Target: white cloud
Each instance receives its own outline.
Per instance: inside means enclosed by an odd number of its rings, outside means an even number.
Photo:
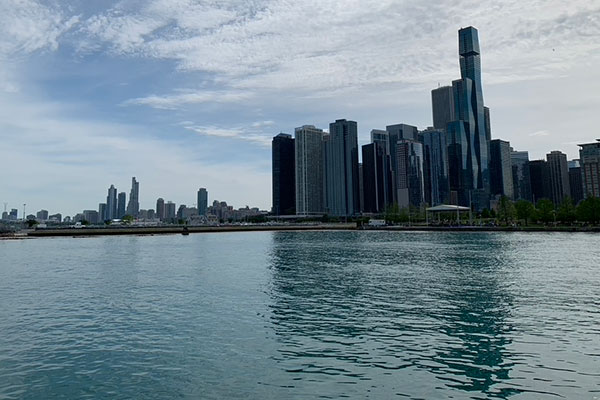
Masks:
[[[266,135],[261,133],[255,129],[231,128],[223,128],[212,126],[200,126],[187,124],[183,127],[200,135],[241,140],[257,144],[266,147],[271,147],[271,135]],[[254,125],[253,128],[257,128]]]
[[[245,101],[252,97],[250,93],[239,91],[203,91],[199,92],[191,92],[160,96],[154,95],[132,99],[125,101],[122,105],[145,105],[159,109],[176,109],[180,106],[188,104],[211,103],[232,103]]]
[[[550,136],[550,132],[549,132],[545,130],[541,130],[529,134],[530,137],[541,137]]]

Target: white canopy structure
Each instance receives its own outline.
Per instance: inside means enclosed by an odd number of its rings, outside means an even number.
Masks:
[[[429,212],[435,213],[446,212],[456,212],[457,218],[457,222],[461,223],[460,222],[460,212],[470,212],[471,211],[469,207],[467,207],[456,205],[449,205],[443,204],[437,206],[426,208],[426,220],[429,225],[429,217],[428,219]]]

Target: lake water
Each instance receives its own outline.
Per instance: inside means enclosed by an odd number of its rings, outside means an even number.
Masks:
[[[318,398],[499,399],[600,399],[600,235],[555,233],[289,232],[264,232],[149,236],[43,239],[0,242],[0,399],[91,398],[314,399]]]

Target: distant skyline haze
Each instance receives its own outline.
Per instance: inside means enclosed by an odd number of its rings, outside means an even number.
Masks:
[[[130,198],[131,180],[134,175],[139,183],[139,209],[155,208],[157,198],[190,206],[196,203],[198,188],[207,188],[210,202],[217,199],[239,207],[271,208],[271,139],[280,132],[293,134],[295,128],[308,124],[324,129],[339,118],[358,122],[358,146],[369,143],[371,130],[402,123],[425,128],[432,125],[431,90],[451,83],[458,75],[457,30],[470,25],[479,29],[483,94],[490,113],[492,138],[509,141],[516,150],[526,150],[534,161],[557,149],[567,154],[569,160],[579,157],[577,144],[593,142],[600,137],[600,2],[591,0],[531,2],[456,1],[452,3],[393,1],[234,1],[212,2],[185,0],[62,1],[0,0],[0,155],[2,174],[0,202],[31,214],[43,209],[71,216],[105,201],[110,184]]]

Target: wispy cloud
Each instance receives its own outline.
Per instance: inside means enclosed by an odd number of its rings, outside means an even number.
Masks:
[[[192,92],[161,96],[155,95],[132,99],[123,102],[122,105],[144,105],[159,109],[175,109],[183,105],[189,104],[212,103],[232,103],[245,101],[251,98],[251,94],[246,92],[238,91],[202,91],[200,92]]]
[[[201,135],[218,137],[223,138],[235,139],[254,143],[266,147],[271,147],[271,135],[266,135],[259,132],[255,129],[250,130],[241,128],[223,128],[212,126],[202,126],[186,124],[184,127],[189,130]],[[261,126],[262,125],[255,126],[252,124],[254,129]]]
[[[550,136],[550,132],[549,132],[545,130],[540,130],[529,134],[530,137],[543,137]]]

